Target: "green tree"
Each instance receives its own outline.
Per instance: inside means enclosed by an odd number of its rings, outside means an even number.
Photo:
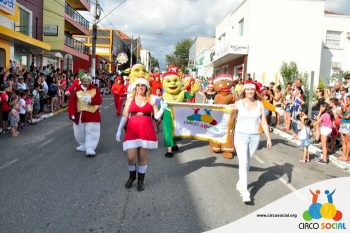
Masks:
[[[280,69],[280,73],[283,79],[283,83],[284,87],[286,87],[288,83],[292,83],[293,82],[298,78],[299,74],[297,66],[298,65],[294,62],[286,63],[288,62],[282,62],[282,65]]]
[[[189,51],[191,46],[193,42],[191,39],[183,39],[185,40],[178,41],[175,47],[175,51],[171,54],[166,55],[166,57],[165,58],[168,65],[172,64],[177,66],[181,68],[181,70],[185,70],[188,64],[189,55]]]
[[[154,68],[159,68],[159,62],[157,58],[153,57],[151,57],[150,60],[150,66],[152,71]]]

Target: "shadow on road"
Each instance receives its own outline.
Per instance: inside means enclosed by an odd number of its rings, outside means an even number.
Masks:
[[[248,185],[248,189],[251,188],[250,194],[251,194],[252,199],[254,199],[254,197],[262,187],[263,187],[269,182],[271,182],[278,179],[284,175],[285,174],[286,174],[288,178],[287,182],[291,184],[292,178],[292,174],[294,165],[293,165],[289,163],[286,163],[282,165],[275,164],[274,166],[262,169],[261,168],[259,169],[264,170],[264,174],[263,172],[259,177],[258,180]]]

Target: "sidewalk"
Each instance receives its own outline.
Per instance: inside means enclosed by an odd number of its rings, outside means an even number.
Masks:
[[[337,159],[337,158],[341,156],[340,151],[337,151],[336,153],[329,155],[329,161],[336,166],[348,172],[350,172],[350,163],[344,162]],[[292,135],[287,132],[288,131],[284,131],[275,127],[271,127],[272,130],[273,128],[273,133],[280,136],[285,139],[286,139],[292,143],[293,143],[299,146],[299,140],[297,139],[293,139]],[[322,153],[322,150],[316,146],[311,144],[309,148],[310,153],[316,155],[317,158],[320,158]]]

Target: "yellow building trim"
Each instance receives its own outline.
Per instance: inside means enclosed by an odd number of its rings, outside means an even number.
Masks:
[[[10,50],[11,48],[7,41],[0,39],[0,48],[4,49],[5,51],[5,67],[7,70],[11,67],[10,66],[9,60],[11,59],[10,56]]]
[[[19,22],[19,8],[17,4],[16,3],[15,12],[12,16],[12,14],[8,14],[8,13],[1,10],[0,11],[0,15],[1,15],[14,21],[17,23]]]
[[[25,43],[30,44],[43,49],[47,50],[51,50],[51,45],[48,44],[25,35],[19,32],[17,32],[15,31],[0,25],[0,34],[7,37],[12,38],[12,39],[21,41]]]

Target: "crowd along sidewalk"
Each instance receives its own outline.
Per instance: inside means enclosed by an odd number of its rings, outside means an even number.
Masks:
[[[341,157],[340,150],[329,156],[329,161],[336,166],[348,172],[350,172],[350,163],[338,160],[338,157]],[[272,128],[274,134],[278,135],[292,143],[298,145],[299,147],[299,140],[294,138],[293,138],[292,134],[286,131],[279,129],[275,127],[271,127],[271,130]],[[309,150],[310,154],[314,154],[316,158],[321,158],[322,156],[322,150],[318,147],[312,144],[309,146]],[[316,159],[311,161],[315,161],[316,163]]]

